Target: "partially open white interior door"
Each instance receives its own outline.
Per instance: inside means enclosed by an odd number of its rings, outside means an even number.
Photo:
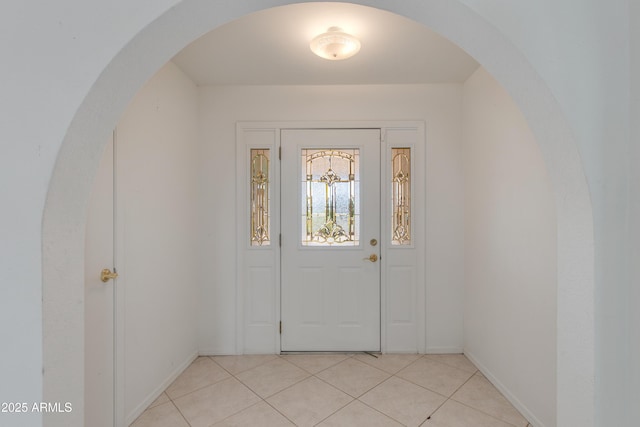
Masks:
[[[380,145],[381,137],[379,129],[282,129],[281,134],[281,231],[282,235],[281,288],[282,351],[380,351],[380,210]]]

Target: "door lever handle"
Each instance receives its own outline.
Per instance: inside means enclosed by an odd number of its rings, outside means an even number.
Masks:
[[[371,262],[376,262],[378,260],[378,256],[376,254],[372,254],[368,257],[362,259],[365,260],[367,260]]]
[[[105,283],[109,281],[111,279],[116,279],[118,276],[117,272],[111,272],[111,270],[107,268],[102,270],[100,276],[101,281]]]

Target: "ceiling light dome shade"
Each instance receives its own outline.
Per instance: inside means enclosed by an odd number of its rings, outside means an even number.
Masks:
[[[328,31],[315,37],[310,44],[310,48],[316,55],[329,60],[342,60],[354,56],[360,49],[361,45],[359,40],[353,36],[343,32],[339,27],[330,27]]]

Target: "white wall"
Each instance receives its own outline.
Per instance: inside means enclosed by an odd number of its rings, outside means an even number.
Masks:
[[[555,205],[550,183],[540,150],[524,118],[507,93],[482,67],[472,75],[464,85],[465,248],[465,289],[464,320],[465,352],[535,425],[556,426],[556,226]]]
[[[444,85],[370,86],[229,86],[201,88],[200,117],[203,146],[201,151],[203,236],[201,251],[203,286],[200,301],[200,351],[209,354],[231,354],[235,353],[235,253],[235,188],[234,184],[235,126],[237,121],[354,120],[423,120],[426,124],[427,223],[426,227],[427,337],[427,351],[453,351],[462,349],[462,275],[463,231],[461,155],[461,125],[462,85]]]
[[[124,360],[125,396],[125,415],[129,423],[167,387],[169,382],[187,366],[197,354],[197,307],[198,291],[197,268],[197,228],[198,166],[197,88],[172,62],[164,67],[140,90],[126,110],[117,127],[117,206],[118,210],[117,263],[120,284],[125,294],[124,320],[125,324]]]
[[[559,303],[577,307],[585,298],[596,301],[594,315],[585,316],[582,309],[560,316],[558,333],[561,345],[578,337],[564,329],[565,320],[580,325],[595,325],[596,331],[593,349],[574,350],[575,360],[568,364],[563,359],[570,352],[560,352],[560,397],[571,386],[563,378],[566,372],[583,370],[591,358],[597,366],[594,379],[597,395],[582,403],[584,413],[595,407],[595,425],[620,425],[638,423],[625,416],[634,405],[625,398],[635,389],[630,383],[629,367],[638,364],[629,352],[629,343],[638,340],[629,332],[634,329],[631,320],[639,302],[632,290],[637,284],[630,275],[629,266],[637,262],[629,258],[631,242],[628,224],[640,221],[639,217],[629,216],[630,173],[629,153],[638,140],[630,139],[629,124],[639,120],[629,114],[629,81],[637,81],[638,73],[632,74],[629,59],[629,42],[633,28],[629,16],[638,0],[602,1],[563,0],[525,1],[498,0],[494,1],[464,0],[466,4],[481,14],[509,38],[528,59],[559,101],[562,114],[568,118],[579,146],[580,156],[588,182],[594,217],[593,230],[597,249],[594,255],[595,287],[588,286],[586,280],[580,279],[585,285],[576,287],[569,293],[561,292]],[[512,93],[519,103],[531,98],[531,94],[525,91]],[[501,71],[489,69],[500,82],[509,71],[508,67]],[[570,421],[564,417],[565,400],[559,404],[559,420]],[[560,246],[559,257],[563,258],[566,250],[577,252],[580,248],[564,248]],[[535,137],[540,141],[544,139],[539,130]],[[630,306],[627,302],[632,295],[635,302]],[[581,389],[592,386],[584,382]],[[558,204],[564,201],[563,196],[557,199]],[[536,117],[530,116],[526,118],[535,121]],[[559,215],[561,227],[564,221]]]

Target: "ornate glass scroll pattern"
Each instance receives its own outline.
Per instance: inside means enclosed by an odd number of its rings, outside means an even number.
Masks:
[[[392,245],[407,245],[411,244],[411,155],[410,148],[392,148],[392,237]]]
[[[269,149],[250,149],[251,162],[250,166],[251,176],[251,192],[250,196],[251,218],[251,246],[266,246],[270,245],[270,215],[269,206],[270,202],[269,193],[269,187],[270,181],[269,177],[270,153]]]
[[[303,149],[301,154],[302,172],[302,217],[302,244],[306,246],[354,246],[359,244],[359,149]]]

